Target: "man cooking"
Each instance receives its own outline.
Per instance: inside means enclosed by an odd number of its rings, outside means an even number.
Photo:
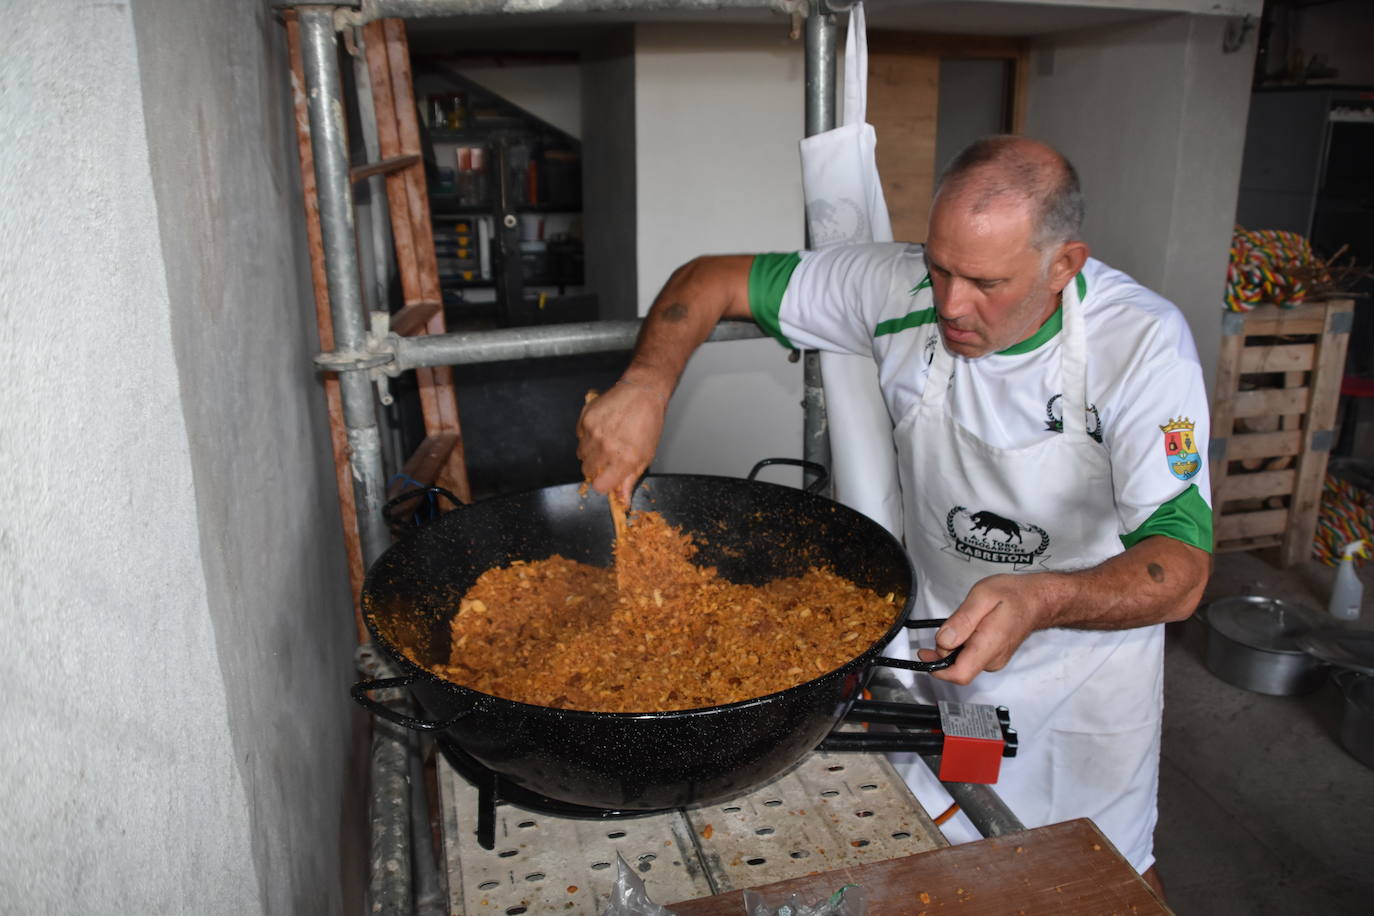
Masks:
[[[1080,237],[1083,207],[1076,174],[1066,158],[1043,144],[1011,136],[978,140],[956,158],[936,185],[926,245],[864,244],[802,253],[701,257],[678,269],[655,300],[621,382],[585,408],[578,426],[583,470],[598,491],[628,494],[655,454],[670,396],[691,354],[721,318],[751,318],[785,345],[872,355],[895,430],[907,546],[920,585],[913,617],[949,617],[922,658],[929,661],[963,647],[955,664],[916,685],[919,698],[1005,705],[1014,710],[1022,750],[1003,766],[997,792],[1029,827],[1090,816],[1130,862],[1158,887],[1153,856],[1161,714],[1164,622],[1184,619],[1194,611],[1209,573],[1212,536],[1207,475],[1201,471],[1208,435],[1207,401],[1194,342],[1175,306],[1090,256]]]

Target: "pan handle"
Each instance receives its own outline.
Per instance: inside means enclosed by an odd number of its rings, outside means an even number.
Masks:
[[[824,465],[809,460],[777,457],[760,460],[751,470],[746,479],[752,481],[764,467],[780,464],[800,467],[810,471],[816,475],[815,479],[804,488],[805,492],[813,494],[820,493],[829,482],[829,471]]]
[[[924,662],[915,660],[899,659],[881,656],[874,659],[872,664],[882,666],[900,668],[917,672],[927,673],[944,670],[952,666],[963,648],[960,646],[951,651],[947,656],[932,662]]]
[[[472,708],[464,710],[455,715],[441,721],[428,721],[405,715],[367,696],[368,691],[401,688],[407,687],[418,679],[419,675],[412,674],[396,677],[358,682],[351,687],[350,693],[355,702],[373,714],[393,723],[414,731],[425,732],[442,732],[472,712]]]
[[[383,518],[394,535],[399,537],[416,527],[421,527],[434,519],[439,513],[440,507],[438,496],[448,500],[453,508],[458,508],[464,505],[458,497],[447,489],[436,485],[415,487],[405,490],[385,502],[382,508]],[[426,501],[418,504],[410,509],[408,514],[402,507],[406,502],[414,500],[423,496]],[[429,518],[423,517],[427,509]]]
[[[958,646],[943,658],[930,662],[882,657],[875,658],[873,664],[927,673],[946,669],[954,664],[963,647]],[[903,626],[908,629],[924,629],[937,628],[946,622],[947,618],[929,618],[903,621]]]

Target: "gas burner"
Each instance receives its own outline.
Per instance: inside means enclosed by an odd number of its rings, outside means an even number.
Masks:
[[[479,845],[486,850],[493,850],[495,839],[495,806],[504,802],[531,811],[561,817],[592,819],[611,819],[661,814],[670,809],[646,810],[620,810],[596,808],[569,803],[538,794],[513,783],[486,767],[462,750],[445,734],[435,736],[436,745],[449,765],[479,791],[477,837]]]
[[[1016,756],[1017,738],[1005,708],[944,703],[937,706],[862,700],[855,702],[843,720],[851,729],[859,725],[900,726],[901,732],[859,732],[837,729],[821,743],[820,750],[883,752],[900,751],[942,755],[940,778],[951,781],[996,782],[999,758]],[[565,802],[533,792],[507,780],[463,751],[446,733],[436,734],[435,743],[452,769],[479,790],[477,840],[482,849],[491,850],[495,843],[495,806],[504,802],[526,810],[558,817],[604,820],[660,814],[673,809],[641,810],[602,809]]]

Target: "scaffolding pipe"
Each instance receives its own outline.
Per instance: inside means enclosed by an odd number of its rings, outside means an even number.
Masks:
[[[836,43],[835,15],[829,11],[826,0],[812,0],[805,28],[805,128],[807,137],[833,129],[835,125]],[[824,387],[819,353],[813,349],[803,353],[803,407],[804,411],[803,458],[829,469],[831,458]],[[804,484],[811,485],[816,475],[810,471],[805,471]],[[824,495],[830,495],[834,485],[826,482]]]
[[[631,350],[635,344],[642,322],[638,320],[586,322],[537,327],[527,327],[488,331],[392,338],[390,343],[394,351],[394,363],[385,369],[391,374],[422,367],[463,365],[535,358],[558,357]],[[743,321],[723,321],[714,328],[708,341],[724,341],[760,338],[765,334],[755,323]]]
[[[764,9],[787,15],[805,13],[808,0],[361,0],[360,12],[350,17],[350,21],[361,24],[383,18],[402,18],[411,19],[463,15],[502,15],[528,13],[595,13],[599,12],[630,13],[658,11],[687,12]]]
[[[359,353],[367,348],[367,331],[360,279],[341,87],[332,7],[311,6],[299,8],[304,66],[327,280],[336,350]],[[385,494],[378,427],[369,374],[356,368],[338,372],[364,563],[370,566],[389,545],[389,535],[380,513]]]
[[[364,352],[367,342],[359,268],[333,7],[309,6],[298,9],[319,209],[335,343],[340,352]],[[371,762],[371,817],[372,837],[369,890],[370,911],[381,914],[411,914],[413,909],[408,757],[410,749],[407,735],[374,722]],[[388,534],[380,512],[385,495],[380,440],[369,372],[360,367],[338,371],[364,565],[370,566],[388,546]]]

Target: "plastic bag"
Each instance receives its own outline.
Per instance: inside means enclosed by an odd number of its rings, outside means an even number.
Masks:
[[[860,885],[849,884],[842,887],[827,899],[808,905],[802,902],[795,894],[776,907],[770,906],[761,894],[752,890],[745,890],[743,896],[747,916],[862,916],[865,912],[865,897],[863,889]]]
[[[601,916],[673,916],[672,912],[666,908],[653,902],[648,895],[644,883],[619,854],[617,854],[617,878],[611,894],[611,898]]]

